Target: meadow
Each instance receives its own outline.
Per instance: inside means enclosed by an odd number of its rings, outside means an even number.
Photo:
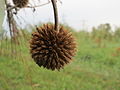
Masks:
[[[108,24],[105,24],[101,25],[97,28],[93,28],[93,32],[86,32],[84,31],[76,32],[71,28],[70,28],[72,32],[76,39],[77,45],[77,52],[75,57],[73,58],[74,60],[69,64],[59,71],[53,71],[45,69],[41,67],[41,68],[37,65],[35,63],[32,59],[29,52],[29,45],[30,33],[26,32],[26,37],[19,37],[20,41],[21,41],[20,45],[17,46],[13,44],[13,45],[10,44],[10,40],[6,38],[7,39],[4,39],[0,40],[0,90],[120,90],[120,39],[119,41],[120,35],[120,31],[119,27],[115,32],[110,31],[111,29],[109,25]],[[16,48],[16,52],[12,53],[11,52],[11,45],[15,50]]]

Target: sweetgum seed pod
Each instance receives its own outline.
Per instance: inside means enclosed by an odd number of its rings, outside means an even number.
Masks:
[[[37,28],[38,29],[34,32],[33,32],[31,41],[30,42],[30,52],[32,57],[36,63],[37,64],[41,67],[42,65],[45,68],[53,70],[58,69],[56,70],[60,70],[60,68],[62,68],[71,61],[72,61],[72,57],[75,55],[76,49],[76,44],[74,38],[70,32],[68,32],[68,30],[62,26],[59,27],[59,32],[55,30],[54,29],[54,25],[50,24],[45,24],[41,27]]]
[[[24,8],[26,5],[27,7],[27,5],[29,1],[30,0],[13,0],[14,5],[15,5],[20,8]]]

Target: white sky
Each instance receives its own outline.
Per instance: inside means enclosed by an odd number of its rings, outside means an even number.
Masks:
[[[58,3],[59,9],[59,16],[60,22],[65,23],[66,23],[76,29],[79,30],[83,28],[88,28],[89,30],[92,26],[96,26],[102,23],[109,23],[114,26],[115,25],[120,26],[120,10],[119,12],[120,6],[120,0],[60,0],[63,2],[62,4]],[[45,22],[49,21],[53,22],[53,15],[52,6],[50,3],[49,5],[43,6],[35,10],[37,11],[33,14],[35,15],[29,13],[31,12],[32,13],[30,10],[24,12],[24,10],[19,13],[23,13],[26,20],[26,22],[33,24],[33,23],[42,22],[46,23]],[[44,2],[46,0],[40,0]]]
[[[62,2],[64,3],[63,6],[63,12],[66,16],[67,20],[66,18],[66,21],[71,23],[69,24],[71,25],[77,28],[77,29],[86,27],[90,28],[90,27],[98,25],[102,23],[111,23],[112,25],[116,24],[114,25],[120,25],[120,11],[119,13],[120,5],[120,0],[66,0]],[[82,23],[83,23],[87,24],[83,27]],[[84,20],[85,22],[82,21]]]

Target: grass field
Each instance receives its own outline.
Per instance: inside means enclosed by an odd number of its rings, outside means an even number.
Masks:
[[[74,31],[75,38],[76,36],[77,46],[77,53],[75,57],[74,56],[74,61],[69,64],[70,65],[65,66],[65,68],[59,72],[60,71],[53,71],[47,70],[43,68],[38,67],[31,58],[29,52],[29,48],[27,48],[28,44],[27,45],[27,41],[23,42],[22,43],[23,46],[17,48],[19,52],[20,49],[21,51],[20,55],[14,54],[8,55],[9,49],[9,43],[8,41],[8,45],[6,50],[5,41],[1,42],[2,44],[2,51],[6,52],[6,55],[0,55],[0,90],[120,90],[120,52],[115,50],[120,48],[120,42],[113,40],[110,41],[106,40],[103,41],[101,46],[97,45],[100,43],[97,43],[86,34],[83,32],[75,33]],[[17,56],[16,58],[9,57],[12,56],[10,55]]]
[[[71,64],[65,66],[65,68],[60,71],[55,71],[47,70],[43,68],[41,68],[37,65],[35,63],[32,59],[29,52],[29,37],[27,40],[21,39],[21,44],[22,45],[18,46],[13,45],[14,49],[16,49],[17,53],[11,53],[11,45],[9,41],[5,41],[5,39],[2,40],[0,36],[0,90],[120,90],[120,39],[120,31],[116,34],[119,34],[116,41],[115,37],[111,37],[114,39],[110,40],[104,39],[100,40],[95,38],[91,38],[91,37],[88,33],[84,32],[73,32],[74,35],[76,39],[77,45],[77,53],[75,57],[74,56],[74,61],[70,63]],[[3,18],[3,12],[1,8],[0,11],[0,30]],[[105,32],[100,32],[98,37],[101,37],[104,33]]]

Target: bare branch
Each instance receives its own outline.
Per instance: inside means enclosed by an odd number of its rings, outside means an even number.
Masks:
[[[50,3],[50,1],[48,1],[48,2],[40,5],[32,6],[28,6],[25,8],[33,8],[40,7],[46,5]]]
[[[54,14],[55,24],[55,28],[54,26],[55,30],[58,30],[58,11],[57,7],[56,0],[51,0],[53,6]]]
[[[40,5],[32,6],[27,6],[23,8],[35,8],[40,7],[46,5],[50,3],[50,1],[48,1],[48,2]],[[17,7],[18,6],[14,6],[10,5],[12,6],[7,9],[8,10],[16,9]]]

